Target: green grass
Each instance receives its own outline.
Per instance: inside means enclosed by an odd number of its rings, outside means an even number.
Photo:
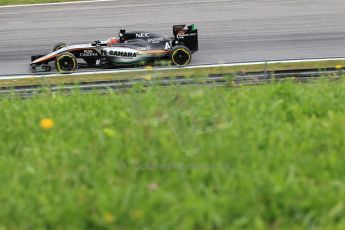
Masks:
[[[9,5],[26,4],[31,4],[44,3],[48,3],[65,2],[80,1],[82,0],[0,0],[0,5]]]
[[[58,93],[38,95],[31,99],[0,99],[0,229],[345,229],[345,169],[344,165],[345,143],[345,81],[327,82],[322,80],[315,84],[299,84],[290,82],[254,87],[154,87],[143,91],[139,85],[133,93],[103,95],[75,93],[69,97]],[[46,130],[40,127],[40,120],[47,117],[54,121],[54,127]]]

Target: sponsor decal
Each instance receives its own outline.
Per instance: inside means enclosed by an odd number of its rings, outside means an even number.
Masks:
[[[151,50],[152,49],[150,45],[148,45],[144,47],[138,47],[138,50],[143,51]]]
[[[32,71],[35,72],[47,72],[51,71],[51,67],[47,65],[36,65],[32,67]]]
[[[98,53],[97,53],[92,50],[84,50],[84,52],[82,53],[80,53],[80,57],[91,57],[98,56]]]
[[[177,38],[180,39],[184,39],[185,37],[196,36],[196,33],[191,33],[187,34],[183,33],[179,33],[178,35],[177,33]]]
[[[145,38],[149,37],[149,33],[137,33],[136,36],[136,38]]]
[[[164,38],[151,38],[146,40],[150,43],[152,43],[154,44],[164,41]]]
[[[95,64],[97,65],[95,66],[101,66],[101,59],[97,59]]]
[[[178,39],[182,39],[185,37],[183,37],[185,33],[185,31],[181,30],[183,31],[178,32],[177,37]]]
[[[137,53],[131,52],[116,51],[110,50],[109,52],[108,50],[108,55],[111,56],[121,57],[128,58],[135,58],[137,57]]]
[[[165,46],[165,50],[167,50],[171,49],[172,45],[172,44],[171,40],[170,42],[166,42]]]

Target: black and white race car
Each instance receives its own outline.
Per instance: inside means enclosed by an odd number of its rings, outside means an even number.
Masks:
[[[184,25],[175,25],[173,28],[173,37],[167,38],[154,33],[140,31],[132,32],[127,32],[123,27],[120,31],[119,38],[114,37],[104,41],[96,41],[90,44],[72,45],[67,45],[63,43],[58,44],[54,47],[53,52],[46,55],[37,55],[31,57],[31,66],[32,72],[48,72],[52,70],[51,62],[55,62],[55,67],[57,72],[74,72],[78,67],[85,66],[90,67],[109,68],[124,67],[146,65],[162,59],[170,60],[172,64],[182,66],[187,65],[191,62],[192,54],[198,50],[198,31],[193,24],[187,27]]]

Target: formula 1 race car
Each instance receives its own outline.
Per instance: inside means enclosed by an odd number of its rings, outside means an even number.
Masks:
[[[127,32],[123,27],[120,31],[119,38],[114,37],[104,41],[96,41],[90,44],[72,45],[68,46],[63,43],[57,44],[54,48],[52,53],[45,55],[37,55],[31,57],[31,66],[32,72],[48,72],[52,70],[51,62],[55,62],[55,67],[57,72],[72,72],[81,66],[103,68],[107,68],[124,67],[146,65],[162,59],[170,60],[173,65],[183,66],[191,63],[192,53],[198,51],[198,32],[194,25],[186,27],[185,25],[175,25],[173,28],[174,37],[170,38],[163,37],[154,33],[146,32]]]

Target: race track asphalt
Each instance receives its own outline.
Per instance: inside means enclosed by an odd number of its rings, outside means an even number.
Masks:
[[[69,43],[84,43],[117,35],[119,27],[125,27],[129,30],[146,30],[171,36],[173,24],[184,24],[195,23],[199,30],[200,50],[193,58],[192,65],[291,59],[341,57],[345,57],[345,0],[339,0],[207,0],[176,0],[172,1],[146,0],[115,0],[117,1],[53,5],[17,7],[11,8],[0,8],[0,75],[30,73],[28,64],[32,55],[50,52],[54,44],[63,41]]]

